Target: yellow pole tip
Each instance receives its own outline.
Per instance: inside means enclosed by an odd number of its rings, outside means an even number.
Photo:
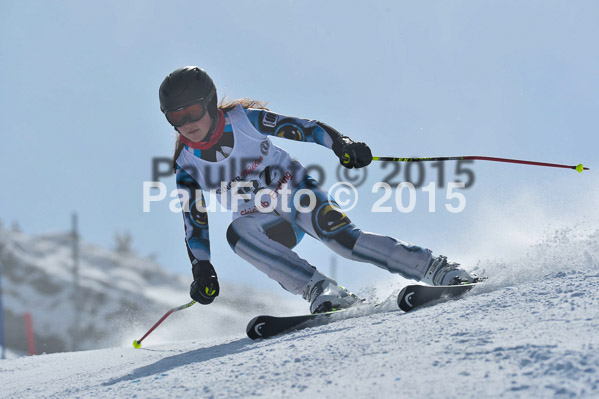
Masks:
[[[580,173],[582,173],[582,172],[584,169],[583,164],[579,164],[576,166],[576,170]]]
[[[141,348],[141,344],[138,340],[134,340],[133,343],[133,347],[137,349],[140,348]]]

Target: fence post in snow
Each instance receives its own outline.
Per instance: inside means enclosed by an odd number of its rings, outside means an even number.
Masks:
[[[35,355],[36,350],[35,349],[35,340],[33,332],[32,321],[31,315],[28,311],[25,315],[26,328],[28,345],[30,356]]]
[[[2,348],[1,351],[0,355],[0,359],[5,359],[6,353],[6,349],[4,331],[4,313],[2,301],[2,265],[0,262],[0,344]]]
[[[74,318],[72,327],[71,342],[70,350],[73,351],[77,350],[78,334],[80,327],[81,304],[80,303],[80,281],[79,258],[79,244],[78,221],[78,216],[75,211],[72,215],[72,231],[71,235],[73,240],[72,257],[73,255],[73,297],[72,297],[74,308]]]

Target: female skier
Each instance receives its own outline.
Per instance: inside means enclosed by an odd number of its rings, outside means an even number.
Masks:
[[[306,233],[321,241],[339,255],[352,260],[371,263],[388,271],[433,285],[443,285],[476,281],[476,275],[467,272],[443,256],[433,256],[431,250],[412,245],[393,238],[363,231],[354,225],[297,161],[291,159],[287,152],[271,143],[270,136],[315,143],[331,149],[345,168],[360,168],[372,163],[372,154],[366,143],[353,141],[322,122],[285,116],[271,112],[257,101],[239,100],[217,106],[217,93],[213,81],[202,68],[187,66],[173,71],[162,82],[159,92],[161,110],[178,133],[173,163],[177,186],[187,194],[181,197],[187,248],[192,265],[193,281],[190,287],[190,297],[201,304],[210,304],[219,294],[219,285],[216,272],[210,261],[208,218],[202,191],[212,190],[223,205],[233,211],[233,220],[227,231],[227,239],[234,252],[276,281],[289,292],[302,295],[310,304],[310,312],[317,313],[351,306],[361,300],[292,251]]]

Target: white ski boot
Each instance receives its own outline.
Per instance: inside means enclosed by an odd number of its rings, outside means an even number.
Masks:
[[[304,288],[302,296],[311,303],[309,311],[313,314],[326,312],[350,307],[362,301],[358,297],[348,291],[344,288],[340,286],[333,280],[323,275],[316,270],[314,274]]]
[[[456,285],[469,283],[473,283],[479,281],[479,277],[474,273],[470,273],[461,268],[459,264],[454,262],[448,261],[446,256],[441,256],[433,257],[425,275],[421,280],[421,281],[430,285],[438,286],[443,285]]]

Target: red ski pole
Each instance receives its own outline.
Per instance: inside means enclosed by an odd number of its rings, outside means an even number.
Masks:
[[[453,157],[433,157],[411,158],[383,157],[373,157],[373,160],[378,161],[412,162],[437,161],[462,160],[482,160],[498,162],[516,163],[521,164],[542,166],[549,167],[556,167],[572,169],[576,170],[581,173],[584,170],[589,170],[589,168],[585,167],[581,164],[575,165],[568,165],[548,163],[502,158],[479,156],[457,156]]]
[[[156,323],[150,328],[142,338],[138,340],[134,340],[133,343],[134,348],[140,348],[141,346],[141,342],[156,328],[168,317],[173,313],[187,308],[195,304],[196,302],[197,301],[192,301],[184,305],[174,308],[170,310]]]

